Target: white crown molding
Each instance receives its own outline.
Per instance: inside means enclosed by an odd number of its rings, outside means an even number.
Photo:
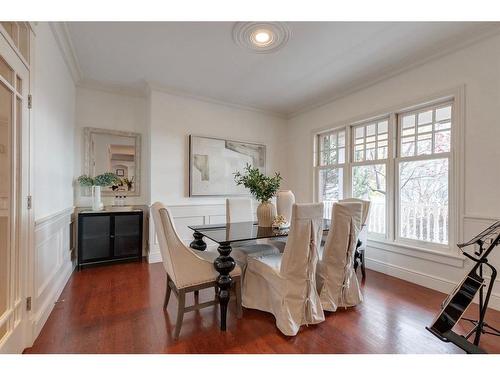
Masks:
[[[259,108],[248,106],[241,104],[225,101],[206,96],[191,94],[187,92],[180,90],[171,88],[161,84],[154,82],[148,82],[149,91],[157,91],[165,93],[171,95],[204,102],[233,108],[243,110],[260,113],[266,115],[280,118],[281,119],[287,119],[287,115],[284,113],[266,110]]]
[[[395,69],[385,74],[379,75],[370,79],[364,79],[364,82],[341,91],[336,95],[327,95],[322,99],[318,100],[316,103],[304,105],[296,111],[287,114],[287,119],[291,119],[300,115],[330,104],[338,100],[375,85],[381,82],[417,68],[428,63],[468,47],[472,45],[499,34],[500,32],[500,26],[496,26],[485,31],[484,30],[468,38],[464,38],[459,42],[453,44],[449,47],[442,48],[437,52],[427,57],[420,59],[416,59],[414,63],[406,64],[398,69]]]
[[[135,97],[140,97],[145,98],[148,94],[148,89],[146,84],[136,86],[113,83],[95,80],[89,79],[84,79],[75,84],[77,87],[87,89],[97,90],[113,94],[123,95]]]
[[[50,27],[68,68],[75,84],[79,82],[83,77],[75,51],[71,39],[67,26],[65,22],[49,22]]]

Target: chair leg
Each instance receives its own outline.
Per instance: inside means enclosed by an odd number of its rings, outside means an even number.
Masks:
[[[360,260],[361,260],[361,264],[362,280],[365,280],[366,276],[365,265],[365,253],[363,250],[360,255],[361,255]]]
[[[194,294],[195,304],[198,304],[199,300],[199,290],[195,290],[197,291],[194,291]]]
[[[236,298],[237,310],[237,317],[239,320],[242,316],[242,305],[241,286],[241,280],[238,276],[237,280],[236,278],[234,284]]]
[[[166,309],[167,308],[171,293],[170,280],[170,278],[167,273],[166,291],[164,302],[164,309]]]
[[[178,296],[178,308],[176,324],[174,335],[174,339],[177,340],[179,336],[181,327],[182,325],[185,306],[185,291],[181,290],[180,289]]]

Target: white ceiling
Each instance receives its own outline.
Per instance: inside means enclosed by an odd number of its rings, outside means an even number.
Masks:
[[[147,81],[174,91],[255,108],[287,116],[333,97],[337,97],[392,73],[421,62],[444,51],[450,51],[499,27],[499,23],[453,22],[287,22],[292,34],[288,44],[277,52],[269,54],[257,54],[243,49],[234,43],[232,37],[233,22],[157,22],[151,23],[129,22],[78,22],[67,24],[78,61],[84,79],[140,88]]]

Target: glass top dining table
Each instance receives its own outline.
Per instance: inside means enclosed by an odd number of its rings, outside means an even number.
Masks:
[[[268,227],[259,227],[256,222],[251,221],[249,222],[244,222],[221,224],[199,225],[192,225],[187,227],[194,231],[193,237],[197,238],[195,234],[205,237],[219,244],[224,243],[233,243],[245,241],[288,236],[289,228],[284,229],[280,229]],[[330,219],[323,219],[323,230],[328,231],[330,224]],[[198,250],[204,250],[206,246],[202,249],[191,243],[191,247]],[[201,242],[199,246],[203,246]]]
[[[219,274],[216,280],[218,293],[217,294],[220,307],[221,316],[220,327],[221,331],[226,331],[227,308],[233,279],[229,273],[237,266],[234,260],[230,255],[232,250],[231,245],[239,242],[263,239],[284,237],[288,236],[289,228],[285,229],[279,229],[264,227],[259,227],[256,222],[245,222],[221,224],[199,225],[194,225],[188,226],[193,232],[194,240],[190,243],[190,247],[196,250],[204,251],[208,247],[203,238],[205,237],[219,244],[217,251],[219,255],[214,261],[214,267]],[[331,221],[327,219],[323,219],[323,232],[329,231]]]

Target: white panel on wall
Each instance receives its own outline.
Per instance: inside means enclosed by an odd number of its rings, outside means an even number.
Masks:
[[[226,223],[226,216],[225,214],[223,215],[210,215],[209,218],[209,222],[206,224],[222,224]]]
[[[74,208],[69,208],[55,214],[35,222],[35,239],[34,244],[35,252],[33,292],[32,301],[32,325],[33,340],[35,339],[52,310],[54,305],[67,282],[73,269],[71,257],[70,238],[70,231],[71,215]]]

